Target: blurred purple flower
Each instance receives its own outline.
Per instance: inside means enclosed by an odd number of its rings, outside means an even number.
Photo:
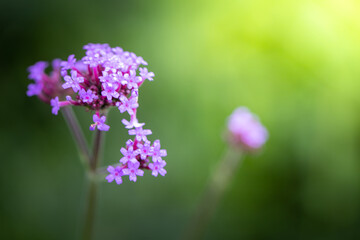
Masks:
[[[247,108],[243,107],[239,107],[233,112],[229,118],[228,123],[228,129],[230,133],[230,141],[234,144],[240,144],[248,149],[257,149],[261,148],[268,138],[268,133],[265,127],[261,124],[256,115],[252,114]]]

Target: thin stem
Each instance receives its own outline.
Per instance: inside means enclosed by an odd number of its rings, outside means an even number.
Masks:
[[[241,153],[240,149],[229,148],[223,158],[219,165],[215,170],[209,181],[201,198],[197,208],[190,223],[185,239],[203,239],[206,228],[216,210],[217,205],[223,196],[227,187],[231,181],[234,174],[238,166],[241,162]]]
[[[88,203],[86,207],[85,220],[83,234],[83,239],[86,240],[90,240],[92,237],[94,223],[95,215],[95,210],[97,198],[97,184],[96,180],[93,175],[90,179],[89,186],[88,199]]]
[[[103,131],[96,130],[93,143],[93,150],[91,158],[89,160],[90,167],[88,172],[89,182],[88,203],[86,208],[83,232],[83,240],[89,240],[92,238],[93,230],[95,219],[95,214],[97,194],[97,187],[98,189],[96,178],[96,171],[98,163],[100,159],[101,154],[103,145],[104,135]]]
[[[71,107],[70,106],[66,106],[61,109],[62,112],[65,119],[76,144],[78,149],[81,156],[81,160],[86,159],[87,163],[87,165],[90,161],[90,152],[85,138],[81,128],[73,111]]]
[[[95,137],[93,145],[93,154],[90,161],[90,170],[94,173],[95,173],[99,160],[100,153],[102,148],[103,138],[103,131],[99,131],[98,128],[95,133]]]

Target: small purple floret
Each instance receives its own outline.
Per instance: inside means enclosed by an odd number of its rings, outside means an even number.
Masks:
[[[28,86],[27,96],[31,96],[38,95],[41,93],[43,86],[44,85],[40,82],[32,84],[30,84]]]
[[[168,172],[163,168],[166,166],[166,162],[163,160],[160,161],[152,163],[149,164],[149,167],[152,171],[152,175],[156,177],[157,177],[159,173],[160,175],[165,176],[165,174]]]
[[[76,63],[76,59],[74,54],[73,54],[69,56],[67,61],[62,61],[60,64],[61,68],[62,67],[61,71],[61,75],[64,76],[68,75],[67,74],[67,70],[72,69],[70,68],[74,67],[75,63]]]
[[[116,83],[112,83],[108,82],[107,83],[103,83],[102,86],[104,90],[101,92],[102,96],[107,97],[108,101],[111,101],[113,97],[114,98],[118,98],[120,94],[117,91],[118,85]]]
[[[137,176],[143,176],[144,172],[143,170],[139,169],[140,163],[138,162],[132,163],[134,162],[128,162],[128,168],[123,169],[123,170],[124,175],[129,175],[130,182],[131,181],[132,181],[136,182],[137,178]]]
[[[150,81],[153,81],[153,77],[156,75],[152,72],[148,72],[148,70],[145,66],[144,68],[139,68],[140,72],[140,75],[144,80],[147,79]]]
[[[139,154],[139,150],[133,150],[133,146],[132,145],[128,146],[128,149],[122,148],[121,148],[120,152],[125,156],[120,159],[121,164],[122,163],[125,164],[129,162],[133,162],[133,163],[137,162],[136,156]]]
[[[107,169],[107,170],[110,174],[106,177],[106,179],[109,183],[115,180],[115,181],[118,185],[122,183],[122,179],[121,176],[123,176],[123,171],[121,167],[119,166],[118,165],[115,169],[113,166],[109,166]]]
[[[48,63],[43,61],[40,61],[38,62],[32,66],[29,67],[28,70],[30,73],[28,77],[30,79],[35,80],[33,81],[37,82],[41,81],[42,77],[44,74],[44,72],[48,65]]]
[[[122,119],[122,122],[128,130],[129,129],[136,127],[134,128],[139,127],[141,127],[145,125],[145,123],[139,123],[137,119],[135,118],[134,118],[130,120],[130,122],[125,119]]]
[[[143,142],[145,143],[143,144],[138,144],[137,146],[140,151],[140,153],[141,159],[145,160],[147,157],[152,155],[151,142],[147,140]]]
[[[52,107],[52,113],[55,115],[57,115],[60,108],[59,102],[59,98],[57,97],[54,98],[56,99],[51,99],[50,104]]]
[[[79,84],[84,82],[84,78],[80,76],[81,77],[78,77],[78,73],[74,70],[72,70],[71,73],[71,77],[67,75],[67,76],[64,77],[65,83],[62,85],[64,89],[70,88],[70,87],[72,88],[74,92],[78,92],[81,88]]]
[[[131,97],[129,100],[127,97],[123,96],[121,96],[120,99],[121,102],[118,102],[116,105],[121,113],[125,112],[126,111],[130,114],[128,115],[133,115],[134,113],[134,109],[138,108],[139,104],[138,105],[137,100],[135,97]]]
[[[136,139],[139,141],[146,141],[147,139],[146,135],[151,135],[152,133],[152,131],[148,129],[142,129],[142,127],[138,127],[134,129],[132,129],[128,131],[129,135],[136,135]]]
[[[167,151],[164,149],[159,149],[161,148],[160,141],[161,140],[155,140],[153,144],[152,151],[152,158],[153,162],[155,162],[162,161],[162,157],[168,156],[167,155]]]
[[[109,126],[105,124],[106,118],[106,116],[102,116],[100,117],[96,114],[94,114],[93,117],[94,124],[91,124],[90,129],[90,130],[94,131],[97,126],[98,130],[103,131],[108,131],[110,127],[111,126]]]
[[[91,90],[90,89],[86,91],[83,89],[82,88],[79,92],[80,98],[83,102],[89,103],[89,104],[93,102],[94,99],[98,99],[98,96]],[[71,100],[71,97],[70,98]]]

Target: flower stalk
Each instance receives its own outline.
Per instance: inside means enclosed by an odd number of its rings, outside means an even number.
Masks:
[[[83,240],[88,240],[92,239],[92,235],[94,231],[95,216],[95,212],[97,199],[97,190],[98,186],[95,176],[90,176],[89,179],[89,186],[87,200],[88,200],[87,205],[85,208],[84,222],[83,231]]]
[[[268,138],[268,134],[267,130],[260,122],[257,116],[252,113],[245,107],[239,107],[231,114],[228,120],[226,135],[227,138],[228,148],[224,156],[210,178],[201,198],[197,208],[194,214],[185,239],[203,239],[207,225],[212,218],[221,199],[225,193],[226,189],[230,184],[233,177],[240,164],[244,154],[255,152],[262,148]]]
[[[224,194],[236,171],[241,163],[242,158],[242,152],[240,148],[233,148],[229,147],[224,156],[215,169],[208,182],[202,195],[192,218],[190,224],[188,228],[187,235],[184,239],[203,239],[205,232],[207,226],[215,213],[218,204],[224,195]]]
[[[85,138],[82,130],[74,113],[71,107],[70,106],[66,107],[65,107],[61,110],[68,127],[72,135],[76,145],[79,153],[80,153],[80,160],[85,164],[89,163],[91,158],[89,148]],[[86,163],[84,161],[85,158]]]

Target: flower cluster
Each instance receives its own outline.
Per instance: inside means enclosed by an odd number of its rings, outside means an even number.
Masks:
[[[228,120],[229,140],[233,145],[239,145],[248,150],[255,150],[261,148],[268,138],[268,133],[266,129],[259,121],[256,115],[252,114],[247,108],[243,107],[239,107],[232,113]]]
[[[107,170],[111,173],[106,179],[110,182],[115,180],[119,185],[122,181],[120,176],[129,175],[131,181],[136,181],[137,176],[143,176],[143,169],[151,169],[154,176],[166,174],[166,170],[163,168],[166,164],[162,157],[166,156],[166,150],[160,149],[160,141],[156,140],[152,145],[146,136],[152,133],[150,130],[143,129],[144,123],[139,123],[136,113],[138,107],[139,87],[143,84],[145,80],[153,81],[154,73],[148,71],[147,67],[140,67],[148,64],[143,58],[134,54],[135,53],[125,51],[119,47],[112,48],[107,44],[90,44],[84,46],[86,53],[84,57],[78,62],[74,55],[70,55],[66,61],[54,60],[53,65],[54,69],[50,76],[45,74],[46,62],[39,62],[32,66],[28,69],[30,73],[29,78],[36,82],[29,85],[27,95],[29,96],[36,95],[42,100],[52,106],[52,113],[57,115],[60,108],[67,105],[82,106],[93,112],[93,124],[90,125],[90,130],[108,131],[110,126],[106,124],[106,117],[103,111],[110,107],[117,107],[120,113],[127,112],[130,116],[129,120],[123,119],[122,122],[129,131],[129,135],[135,135],[135,140],[129,140],[126,144],[126,148],[122,148],[121,152],[124,156],[121,160],[122,165],[115,168],[111,166]],[[151,156],[152,162],[148,161]]]
[[[129,130],[129,135],[131,131],[135,132],[142,132],[138,135],[137,133],[134,141],[128,140],[126,144],[126,148],[121,148],[120,152],[124,155],[119,161],[123,164],[114,168],[113,166],[109,166],[107,170],[110,174],[105,178],[110,182],[115,180],[117,184],[122,184],[122,176],[127,175],[129,176],[130,181],[136,181],[138,176],[143,176],[144,171],[140,169],[148,169],[152,171],[152,175],[156,177],[160,174],[160,175],[165,176],[166,172],[165,168],[166,162],[161,158],[166,156],[167,154],[166,150],[161,149],[160,142],[161,141],[157,140],[152,144],[147,140],[146,135],[151,134],[151,130],[142,130],[141,128],[137,128],[134,130]],[[149,157],[153,158],[151,164],[150,162]]]
[[[43,61],[38,62],[32,66],[28,67],[29,74],[28,78],[35,82],[28,85],[28,90],[26,94],[29,96],[37,95],[41,100],[49,104],[53,98],[55,102],[59,101],[54,99],[58,96],[63,96],[67,94],[71,94],[72,92],[71,90],[67,90],[62,88],[61,81],[60,71],[61,59],[55,59],[52,63],[53,71],[49,75],[45,73],[45,69],[48,67],[48,63]],[[58,111],[52,111],[57,112]]]

